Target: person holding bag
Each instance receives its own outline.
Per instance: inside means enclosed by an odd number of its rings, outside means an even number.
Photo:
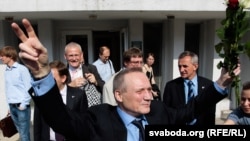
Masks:
[[[65,47],[65,52],[64,56],[66,61],[67,61],[67,66],[70,73],[70,76],[68,80],[68,85],[72,87],[77,87],[85,91],[88,101],[88,106],[91,107],[91,106],[101,104],[101,98],[103,86],[105,82],[102,80],[97,70],[96,66],[90,64],[84,60],[84,51],[83,53],[82,48],[79,43],[73,42],[69,42]]]
[[[155,58],[153,53],[148,53],[146,57],[146,61],[145,59],[146,63],[145,63],[142,68],[144,73],[146,74],[150,82],[152,87],[152,91],[153,97],[155,100],[161,100],[161,93],[159,88],[155,81],[155,79],[152,65],[154,64]]]
[[[0,59],[5,65],[6,63],[6,69],[4,73],[5,79],[5,89],[7,102],[9,105],[10,114],[13,121],[20,135],[20,137],[21,141],[30,141],[30,123],[31,113],[30,102],[31,98],[28,92],[28,91],[31,87],[31,76],[29,71],[28,68],[18,62],[18,54],[15,48],[11,46],[6,46],[0,49]]]
[[[0,128],[2,131],[3,136],[6,137],[10,138],[11,137],[17,133],[17,130],[11,117],[9,111],[7,115],[7,116],[2,119],[1,118],[0,124]]]

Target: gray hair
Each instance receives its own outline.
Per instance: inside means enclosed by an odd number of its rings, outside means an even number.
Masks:
[[[181,59],[187,56],[190,56],[192,59],[192,63],[194,64],[198,64],[198,55],[193,52],[189,51],[185,51],[180,54],[178,59]]]

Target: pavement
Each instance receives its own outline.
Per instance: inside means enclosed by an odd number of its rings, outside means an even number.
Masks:
[[[223,124],[225,120],[220,118],[216,118],[216,125],[223,125]]]
[[[0,130],[0,141],[20,141],[19,138],[19,134],[18,133],[9,138],[7,137],[3,137],[2,130]],[[30,133],[31,137],[31,141],[34,141],[33,136],[33,124],[31,123]]]
[[[16,134],[10,138],[4,137],[2,135],[2,130],[1,132],[0,135],[1,133],[0,140],[1,141],[19,141],[19,134]]]

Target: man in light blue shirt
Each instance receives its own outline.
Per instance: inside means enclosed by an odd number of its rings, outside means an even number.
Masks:
[[[97,69],[99,74],[103,81],[107,82],[112,76],[112,75],[116,73],[115,72],[112,61],[109,59],[110,55],[110,49],[106,46],[102,46],[101,48],[100,46],[99,53],[99,58],[92,64],[95,65]]]
[[[28,91],[31,87],[31,76],[28,69],[24,66],[17,62],[18,58],[17,52],[14,47],[10,46],[4,46],[0,51],[0,58],[3,63],[7,65],[6,68],[4,75],[5,77],[5,89],[7,102],[9,105],[11,118],[12,118],[17,129],[20,135],[20,139],[23,141],[30,141],[30,118],[31,114],[30,103],[31,98],[28,92]]]

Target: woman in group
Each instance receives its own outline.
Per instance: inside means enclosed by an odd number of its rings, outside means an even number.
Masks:
[[[148,77],[152,87],[153,92],[152,90],[152,92],[154,99],[159,100],[161,100],[161,97],[159,88],[155,81],[154,74],[152,66],[154,64],[155,58],[153,53],[148,53],[145,60],[145,63],[142,68],[143,68],[143,71],[147,76]]]

